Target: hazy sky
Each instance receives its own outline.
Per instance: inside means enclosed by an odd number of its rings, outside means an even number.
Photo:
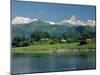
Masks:
[[[95,10],[96,10],[95,6],[87,6],[79,5],[63,4],[54,4],[56,3],[52,4],[48,3],[43,3],[29,2],[25,2],[21,1],[23,2],[17,1],[18,2],[14,1],[12,3],[12,17],[20,16],[32,18],[43,19],[43,20],[56,21],[54,22],[59,21],[70,18],[73,14],[74,15],[78,17],[80,19],[84,20],[91,19],[95,20],[96,14],[95,16],[96,12]]]

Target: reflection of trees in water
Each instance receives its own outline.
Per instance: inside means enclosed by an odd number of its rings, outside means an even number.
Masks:
[[[86,59],[88,56],[85,54],[80,53],[79,56]]]
[[[16,62],[18,63],[14,63],[12,64],[17,67],[19,68],[15,68],[12,70],[19,72],[24,72],[22,73],[31,72],[37,72],[52,71],[58,71],[59,69],[62,70],[68,70],[66,71],[71,70],[80,70],[91,69],[95,68],[94,60],[91,60],[90,56],[89,54],[79,53],[67,54],[69,55],[65,54],[67,55],[60,54],[59,56],[58,49],[54,49],[53,54],[54,55],[47,55],[49,56],[45,55],[40,55],[40,57],[38,53],[38,55],[36,54],[37,55],[32,54],[28,53],[30,54],[25,53],[27,54],[22,53],[24,54],[16,54],[15,53],[16,57],[14,55],[13,60],[13,62],[17,61]],[[93,57],[92,59],[94,59]]]
[[[90,67],[90,62],[87,54],[81,53],[80,52],[79,57],[81,57],[82,61],[79,62],[81,66],[81,68],[80,67],[79,65],[78,68],[78,69],[86,69]]]
[[[53,49],[53,55],[56,55],[57,53],[57,49]]]

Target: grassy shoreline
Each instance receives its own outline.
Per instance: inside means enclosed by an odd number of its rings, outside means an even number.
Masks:
[[[37,45],[33,45],[25,47],[21,47],[11,48],[11,52],[14,53],[51,53],[56,52],[61,53],[65,52],[69,53],[76,52],[83,52],[96,51],[94,50],[95,48],[95,43],[89,43],[85,45],[79,45],[81,46],[77,45],[80,43],[76,42],[78,43],[69,43],[55,44],[45,44]]]

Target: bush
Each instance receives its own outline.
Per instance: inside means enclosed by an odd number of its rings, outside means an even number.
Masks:
[[[79,45],[83,45],[88,43],[87,42],[86,40],[81,40]]]
[[[20,42],[20,47],[30,46],[29,45],[31,44],[27,41],[23,41],[25,42]]]
[[[71,43],[73,41],[71,39],[67,39],[67,43]]]

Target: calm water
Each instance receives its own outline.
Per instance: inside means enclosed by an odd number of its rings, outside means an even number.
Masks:
[[[38,54],[25,53],[21,54],[23,53],[15,53],[17,54],[12,54],[11,68],[11,72],[12,74],[23,73],[29,73],[44,72],[49,72],[53,71],[51,72],[58,71],[62,71],[77,70],[83,70],[94,69],[96,68],[96,64],[95,55],[91,54],[93,53],[89,54],[57,54],[53,55],[51,54],[45,55],[47,54],[42,55]]]

